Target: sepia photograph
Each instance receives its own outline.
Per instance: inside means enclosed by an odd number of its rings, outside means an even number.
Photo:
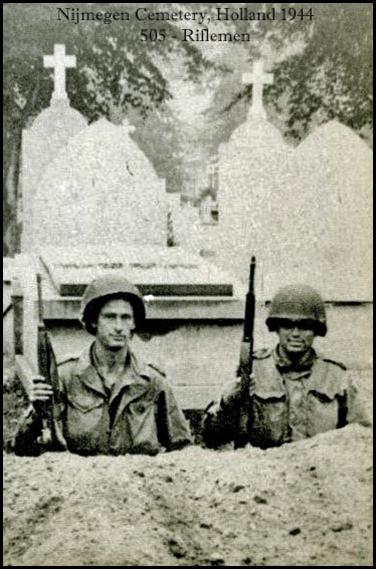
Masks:
[[[373,330],[373,169],[373,4],[367,3],[3,3],[3,566],[373,566],[372,408]]]

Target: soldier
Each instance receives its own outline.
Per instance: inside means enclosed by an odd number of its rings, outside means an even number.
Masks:
[[[109,454],[122,455],[128,453],[156,454],[163,448],[169,450],[178,449],[190,443],[191,437],[188,424],[176,401],[173,391],[163,372],[153,364],[141,362],[132,351],[131,340],[134,332],[145,320],[145,308],[143,300],[137,288],[122,276],[105,275],[96,279],[88,286],[82,299],[81,320],[87,331],[95,337],[94,342],[77,357],[67,358],[58,365],[60,392],[56,398],[59,402],[55,407],[56,431],[63,446],[72,452],[83,454]],[[39,454],[43,451],[39,443],[42,425],[40,409],[51,396],[52,390],[42,377],[34,377],[30,397],[32,403],[15,436],[14,449],[17,454]]]
[[[212,402],[207,409],[204,421],[203,439],[207,446],[214,447],[237,440],[240,424],[247,424],[248,440],[252,445],[265,448],[313,436],[318,433],[345,426],[349,422],[358,421],[368,425],[359,404],[356,387],[350,380],[343,364],[317,354],[313,347],[315,336],[325,336],[327,329],[324,303],[318,293],[307,285],[291,285],[280,290],[272,300],[266,324],[270,332],[277,332],[279,342],[273,350],[262,350],[254,354],[253,373],[250,379],[249,390],[242,391],[240,377],[227,384],[218,403]],[[248,405],[244,405],[244,397],[248,397]],[[246,418],[240,415],[246,413]]]

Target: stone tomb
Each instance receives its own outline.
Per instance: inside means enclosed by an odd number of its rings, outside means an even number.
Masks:
[[[280,287],[293,282],[304,282],[318,289],[327,303],[329,335],[317,342],[318,349],[352,367],[368,367],[372,365],[372,320],[373,316],[371,214],[372,192],[372,151],[350,129],[334,121],[320,127],[295,149],[288,147],[275,127],[262,118],[251,115],[246,124],[237,129],[227,146],[220,148],[219,217],[217,254],[212,261],[232,272],[242,282],[247,278],[249,250],[256,255],[258,265],[257,298],[264,303],[268,302]],[[263,328],[256,342],[270,342]]]
[[[74,56],[66,56],[64,45],[57,44],[54,48],[54,56],[44,56],[44,67],[54,67],[54,88],[50,105],[36,118],[31,126],[23,131],[22,144],[22,228],[21,247],[22,253],[38,253],[45,245],[59,247],[63,244],[68,248],[83,245],[111,246],[112,243],[165,245],[167,236],[167,201],[165,189],[165,181],[159,178],[150,162],[130,136],[134,129],[126,123],[115,125],[102,118],[88,126],[85,118],[70,106],[65,86],[66,68],[75,67],[76,63]]]
[[[54,90],[49,107],[43,110],[36,118],[30,127],[23,130],[22,137],[21,185],[22,191],[22,205],[20,209],[20,216],[22,223],[21,248],[22,252],[34,251],[35,241],[35,228],[39,227],[40,217],[45,211],[43,202],[40,210],[34,206],[34,199],[42,177],[46,169],[66,146],[69,140],[87,127],[87,120],[76,110],[70,106],[67,94],[65,90],[65,66],[75,67],[75,59],[71,57],[66,58],[64,45],[56,44],[54,58],[47,56],[44,60],[45,67],[55,66],[54,85]],[[56,213],[56,207],[49,214]]]
[[[222,282],[218,278],[222,273],[217,268],[206,266],[200,259],[195,258],[178,248],[161,248],[154,246],[150,246],[142,250],[134,246],[126,247],[118,244],[112,246],[110,252],[104,248],[88,247],[85,251],[81,248],[68,252],[64,251],[56,255],[56,250],[51,249],[43,252],[40,258],[55,288],[62,297],[73,296],[82,296],[87,285],[96,275],[100,271],[125,271],[131,281],[137,283],[141,293],[149,297],[180,297],[185,296],[200,297],[233,297],[233,287],[227,275],[223,275]]]
[[[262,104],[262,84],[272,81],[269,74],[262,75],[259,65],[255,65],[255,70],[251,78],[255,82],[253,103],[246,121],[234,131],[228,143],[222,145],[219,154],[219,242],[217,248],[218,264],[234,271],[238,278],[246,280],[250,250],[257,256],[260,278],[258,296],[269,301],[276,289],[290,282],[306,282],[319,289],[327,300],[339,302],[368,302],[372,300],[371,264],[372,252],[372,220],[371,216],[372,194],[372,152],[352,130],[334,120],[317,128],[296,148],[287,145],[278,129],[267,120]]]
[[[149,161],[130,137],[131,128],[126,125],[113,125],[105,119],[100,119],[69,140],[67,144],[47,166],[38,186],[34,197],[32,214],[34,222],[32,242],[29,246],[36,250],[45,245],[58,246],[63,242],[67,248],[83,245],[111,246],[114,242],[127,244],[131,243],[165,245],[167,229],[167,205],[165,189],[165,182],[158,177]]]
[[[223,382],[232,376],[237,366],[240,346],[241,328],[240,324],[243,317],[245,289],[231,277],[200,257],[176,247],[171,248],[155,246],[144,247],[115,244],[110,249],[93,247],[71,249],[44,248],[39,255],[28,255],[18,258],[17,273],[23,293],[23,348],[20,360],[32,367],[36,365],[37,296],[36,279],[31,280],[29,276],[41,272],[43,280],[43,304],[44,318],[53,339],[53,344],[58,361],[70,354],[77,354],[93,339],[82,327],[78,321],[81,297],[86,285],[98,274],[114,271],[123,273],[140,288],[145,298],[147,310],[147,322],[140,335],[134,338],[137,352],[166,371],[177,391],[180,402],[184,409],[204,408],[211,398],[216,396]]]

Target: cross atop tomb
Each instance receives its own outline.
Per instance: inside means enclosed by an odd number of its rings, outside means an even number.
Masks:
[[[76,68],[76,56],[65,56],[65,44],[54,44],[54,55],[43,56],[44,68],[54,68],[54,90],[52,95],[52,99],[63,100],[68,98],[65,87],[65,72],[66,68]]]
[[[263,68],[263,62],[260,60],[254,63],[253,69],[253,73],[244,73],[242,77],[243,83],[252,84],[253,86],[252,102],[251,113],[256,116],[266,118],[266,114],[263,105],[263,89],[264,85],[269,84],[273,84],[273,74],[269,73],[264,73]]]

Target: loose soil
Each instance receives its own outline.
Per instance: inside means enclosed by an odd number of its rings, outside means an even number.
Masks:
[[[179,451],[161,454],[156,457],[138,456],[110,457],[102,456],[85,458],[68,453],[47,453],[37,458],[19,457],[4,451],[4,566],[196,566],[215,565],[232,566],[372,566],[372,429],[356,425],[350,425],[343,429],[326,433],[313,438],[265,451],[254,448],[214,451],[195,446]],[[9,449],[9,443],[17,418],[27,401],[9,366],[4,385],[5,449]]]
[[[58,454],[48,453],[37,458],[26,458],[5,454],[5,473],[4,566],[192,566],[196,565],[275,566],[372,566],[371,545],[371,429],[352,424],[344,429],[268,451],[253,448],[213,451],[195,446],[155,457],[137,456],[84,458],[67,453]]]

